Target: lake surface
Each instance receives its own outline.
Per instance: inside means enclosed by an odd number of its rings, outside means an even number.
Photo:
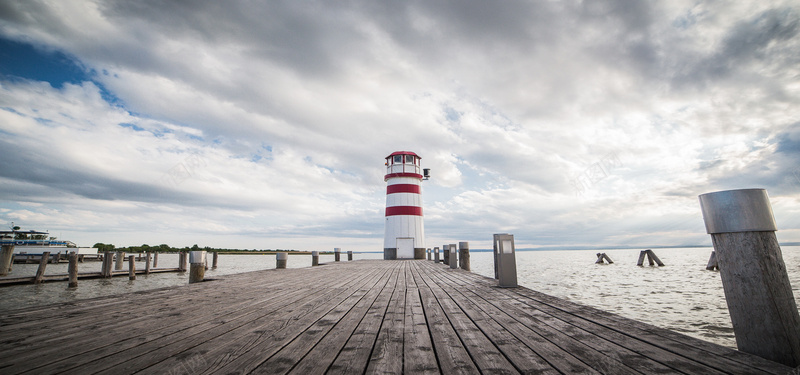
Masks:
[[[520,285],[551,295],[587,305],[730,347],[735,348],[735,341],[718,271],[704,270],[712,248],[653,249],[664,263],[665,267],[635,266],[640,250],[619,250],[521,251],[517,253],[518,281]],[[7,311],[12,309],[166,287],[170,287],[188,284],[188,273],[164,273],[166,274],[137,275],[137,280],[131,282],[126,276],[109,279],[80,280],[78,288],[67,288],[67,282],[54,282],[37,285],[23,285],[0,288],[0,311]],[[219,269],[206,271],[206,279],[223,275],[275,268],[275,255],[223,255],[219,256]],[[783,246],[782,251],[796,299],[800,299],[800,246]],[[472,271],[488,277],[494,277],[492,253],[473,251],[470,255]],[[311,255],[289,255],[288,268],[310,267]],[[11,276],[35,275],[38,264],[14,264]],[[159,254],[159,267],[177,267],[178,254]],[[594,265],[597,252],[606,252],[615,263],[608,265]],[[101,262],[88,262],[79,264],[79,272],[100,271]],[[47,274],[66,274],[66,263],[47,266]],[[354,259],[382,259],[382,253],[355,253]],[[335,256],[321,254],[320,263],[333,262]],[[144,269],[144,262],[139,262],[136,269]]]

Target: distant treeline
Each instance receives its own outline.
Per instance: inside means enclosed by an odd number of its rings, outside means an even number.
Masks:
[[[238,249],[214,248],[206,246],[201,248],[196,244],[190,247],[176,248],[165,244],[161,244],[156,246],[152,246],[145,244],[138,246],[121,247],[117,248],[114,244],[95,243],[92,247],[98,249],[98,252],[113,251],[122,251],[130,253],[157,252],[168,252],[191,251],[201,251],[225,253],[259,252],[275,252],[279,251],[284,252],[295,252],[298,250],[284,249],[264,249],[260,250],[256,249]]]

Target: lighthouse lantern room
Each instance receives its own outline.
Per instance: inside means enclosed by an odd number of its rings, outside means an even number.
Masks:
[[[421,175],[420,158],[415,152],[403,151],[397,151],[386,157],[386,172],[385,179],[387,186],[385,221],[384,259],[424,259],[425,255],[424,231],[420,182],[428,177],[428,169],[424,170],[425,176]]]

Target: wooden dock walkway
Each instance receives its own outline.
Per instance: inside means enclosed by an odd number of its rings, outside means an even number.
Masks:
[[[644,374],[667,373],[706,374],[790,374],[793,369],[770,361],[602,311],[551,297],[525,288],[497,289],[494,280],[424,260],[406,261],[359,260],[299,269],[269,270],[227,276],[196,284],[0,313],[0,374],[208,374],[281,373],[306,374],[413,373],[474,374],[533,373],[556,374]]]

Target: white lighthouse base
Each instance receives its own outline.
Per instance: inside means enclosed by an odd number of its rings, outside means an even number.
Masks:
[[[397,252],[398,248],[384,248],[384,260],[410,259],[425,259],[426,255],[426,248],[413,248],[413,258],[409,257],[398,258]]]

